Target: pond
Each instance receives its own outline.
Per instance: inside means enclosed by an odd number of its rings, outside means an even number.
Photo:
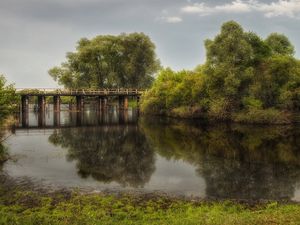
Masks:
[[[11,136],[4,141],[13,160],[8,161],[2,165],[1,176],[14,181],[19,186],[31,185],[47,189],[77,189],[89,191],[128,192],[162,192],[170,195],[191,196],[209,199],[268,200],[291,200],[300,202],[300,127],[295,125],[291,126],[254,126],[222,123],[216,124],[209,124],[199,121],[177,120],[158,117],[147,117],[139,115],[138,111],[134,109],[122,110],[112,107],[100,112],[95,111],[92,106],[86,106],[84,112],[72,112],[65,110],[58,112],[53,112],[53,107],[49,106],[43,116],[30,110],[28,114],[19,117],[19,122],[13,131]]]

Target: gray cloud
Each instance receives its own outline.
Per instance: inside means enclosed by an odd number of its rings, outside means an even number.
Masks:
[[[300,18],[300,0],[279,0],[266,3],[267,2],[260,2],[256,0],[233,0],[232,2],[219,4],[212,6],[205,4],[204,2],[198,3],[189,4],[181,8],[181,11],[185,13],[193,14],[195,13],[200,15],[205,16],[217,13],[239,13],[260,12],[267,17],[285,16],[293,18]]]
[[[204,3],[208,7],[213,7],[228,4],[232,1],[218,0],[192,1],[180,0],[126,0],[49,0],[0,0],[0,73],[4,73],[10,82],[15,82],[18,87],[56,87],[57,85],[47,74],[47,70],[53,66],[58,65],[64,60],[66,51],[73,51],[78,40],[82,37],[90,38],[96,35],[107,34],[118,34],[122,32],[143,32],[150,36],[157,47],[157,53],[164,66],[169,66],[175,69],[190,69],[203,62],[205,58],[205,53],[203,42],[206,38],[212,38],[219,30],[221,24],[228,20],[234,19],[243,25],[246,30],[254,31],[264,37],[275,31],[286,33],[296,46],[296,51],[300,48],[298,20],[285,16],[266,18],[261,12],[253,11],[246,13],[212,13],[205,17],[182,12],[181,9],[189,5]],[[264,1],[268,5],[272,1]]]

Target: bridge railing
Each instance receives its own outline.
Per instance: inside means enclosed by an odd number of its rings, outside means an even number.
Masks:
[[[122,88],[114,89],[64,89],[44,88],[29,89],[27,88],[17,88],[16,91],[18,94],[22,94],[27,95],[25,94],[31,95],[40,94],[49,95],[53,94],[54,95],[111,95],[118,94],[131,95],[133,94],[138,95],[142,94],[145,90],[137,89],[126,89]]]

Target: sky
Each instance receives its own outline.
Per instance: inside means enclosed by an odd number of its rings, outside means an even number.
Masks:
[[[272,32],[284,33],[295,46],[296,57],[300,58],[300,0],[267,0],[261,1],[251,0],[126,0],[0,0],[0,74],[4,74],[8,81],[15,84],[17,88],[58,88],[58,84],[52,80],[47,71],[52,67],[60,65],[65,59],[66,53],[75,50],[76,42],[83,37],[91,38],[97,35],[128,33],[133,32],[142,32],[150,36],[151,40],[155,43],[157,55],[164,67],[170,67],[175,70],[191,69],[205,61],[205,51],[203,43],[205,39],[212,38],[219,32],[221,24],[230,20],[234,20],[241,24],[246,31],[252,31],[265,38]]]

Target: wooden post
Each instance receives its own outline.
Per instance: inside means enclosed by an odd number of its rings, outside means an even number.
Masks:
[[[121,96],[120,94],[119,99],[119,106],[118,104],[119,108],[119,109],[123,109],[124,107],[124,96]]]
[[[107,108],[108,100],[108,98],[107,97],[103,97],[102,102],[102,107],[103,105],[102,110],[106,108]]]
[[[82,111],[84,108],[84,101],[83,96],[76,96],[76,99],[77,111]]]
[[[21,97],[22,112],[28,112],[29,97],[26,95]]]
[[[60,96],[53,96],[54,110],[55,112],[60,111]]]
[[[59,127],[60,125],[60,111],[56,111],[52,112],[54,113],[54,127]]]
[[[124,96],[124,104],[123,102],[124,106],[124,110],[125,108],[127,111],[128,107],[128,96]]]
[[[45,127],[45,111],[39,111],[38,116],[38,126],[41,127]]]
[[[43,112],[41,113],[45,112],[45,96],[38,96],[38,108],[39,112]]]
[[[137,103],[137,107],[139,107],[140,100],[140,96],[137,95],[136,97]]]
[[[97,110],[101,111],[103,108],[103,104],[102,106],[103,102],[103,99],[100,95],[98,98]]]

